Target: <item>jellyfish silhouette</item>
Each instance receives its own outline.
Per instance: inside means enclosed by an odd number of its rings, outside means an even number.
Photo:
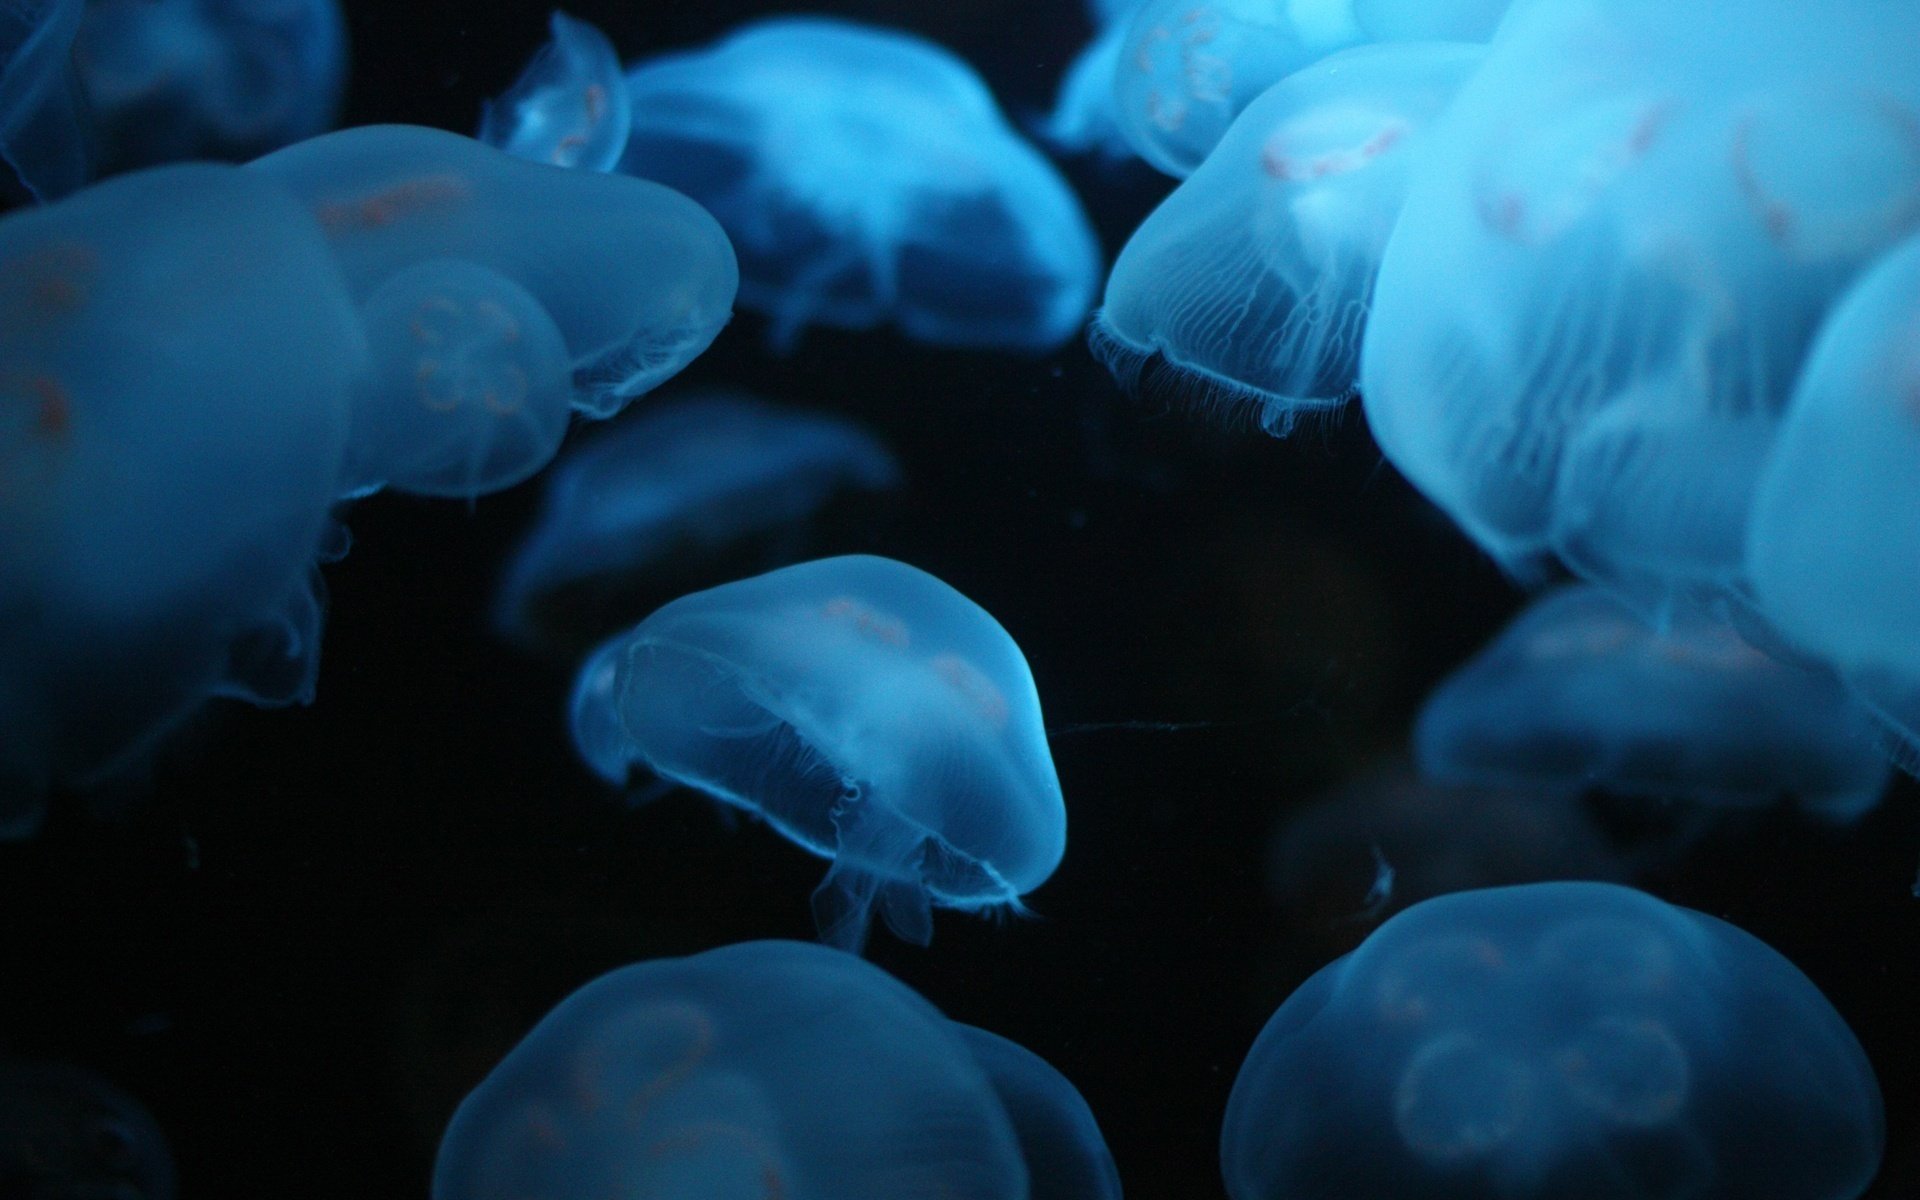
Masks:
[[[890,559],[854,555],[803,563],[678,599],[600,648],[581,671],[571,711],[575,741],[589,765],[609,781],[623,782],[636,764],[760,815],[789,839],[834,862],[813,900],[821,937],[850,950],[862,945],[874,906],[898,936],[923,945],[931,938],[929,905],[972,911],[1019,909],[1019,898],[1049,877],[1065,850],[1065,812],[1028,664],[1007,632],[979,606],[931,575]]]

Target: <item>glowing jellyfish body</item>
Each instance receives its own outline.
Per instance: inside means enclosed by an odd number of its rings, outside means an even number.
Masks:
[[[1214,404],[1249,407],[1269,432],[1286,433],[1300,412],[1339,405],[1352,393],[1375,272],[1408,186],[1408,160],[1421,135],[1480,61],[1485,49],[1463,43],[1360,46],[1306,68],[1269,88],[1240,115],[1211,154],[1135,232],[1115,263],[1096,322],[1094,344],[1120,379],[1131,386],[1156,355]]]
[[[1416,755],[1423,771],[1440,780],[1486,783],[1533,782],[1585,786],[1726,805],[1755,805],[1792,794],[1810,808],[1840,820],[1860,815],[1876,803],[1887,782],[1887,768],[1867,717],[1832,674],[1776,661],[1744,642],[1728,624],[1686,609],[1672,616],[1665,631],[1656,631],[1600,588],[1573,585],[1538,600],[1474,659],[1450,676],[1426,702],[1415,728]]]
[[[1625,888],[1603,883],[1547,883],[1454,894],[1409,908],[1306,982],[1274,1013],[1241,1068],[1227,1108],[1220,1153],[1233,1200],[1350,1200],[1354,1197],[1629,1200],[1684,1195],[1697,1200],[1849,1200],[1862,1194],[1878,1168],[1885,1138],[1880,1093],[1871,1068],[1847,1025],[1806,976],[1772,949],[1732,925]]]
[[[575,408],[591,416],[609,415],[679,371],[708,346],[730,315],[738,271],[724,232],[699,206],[676,192],[646,181],[528,163],[458,135],[409,126],[373,126],[324,135],[257,160],[246,168],[276,180],[306,204],[329,240],[354,299],[372,313],[378,291],[404,270],[444,259],[472,263],[509,282],[538,304],[564,341]]]
[[[1029,1179],[1028,1200],[1120,1200],[1122,1193],[1118,1170],[1092,1112],[1076,1088],[1050,1064],[1018,1044],[991,1032],[955,1022],[949,1027],[961,1037],[984,1072],[1012,1122]]]
[[[486,107],[477,139],[518,157],[559,166],[604,171],[613,169],[625,148],[632,112],[621,64],[611,41],[594,25],[557,12],[551,18],[552,41],[540,50],[511,89]]]
[[[639,1195],[659,1200],[895,1200],[912,1195],[966,1200],[1026,1200],[1030,1192],[1014,1129],[965,1039],[927,1001],[864,960],[823,947],[789,942],[753,942],[618,969],[576,991],[547,1015],[459,1106],[442,1140],[432,1183],[432,1200],[515,1200],[528,1195],[570,1200]]]
[[[189,158],[247,159],[319,133],[333,125],[345,86],[348,42],[337,0],[88,0],[72,58],[88,100],[102,169],[112,171]]]
[[[91,1073],[64,1064],[0,1059],[0,1174],[9,1195],[34,1200],[78,1200],[83,1197],[111,1197],[115,1200],[173,1200],[176,1174],[164,1137],[150,1114],[132,1097]]]
[[[1910,9],[1854,1],[1815,11],[1782,1],[1674,6],[1647,0],[1520,5],[1500,28],[1486,62],[1435,125],[1379,270],[1362,358],[1361,389],[1370,425],[1388,458],[1498,559],[1515,569],[1559,552],[1584,576],[1675,591],[1737,587],[1745,523],[1758,466],[1818,321],[1852,276],[1920,221],[1920,21]]]
[[[627,74],[634,119],[620,170],[679,188],[714,212],[733,240],[741,265],[741,303],[770,316],[772,342],[787,347],[811,323],[858,330],[890,322],[914,339],[936,344],[1042,351],[1075,335],[1088,311],[1099,268],[1098,247],[1078,201],[1053,166],[1009,127],[986,87],[967,65],[941,48],[909,35],[823,18],[778,18],[753,24],[708,49],[642,61]]]
[[[495,609],[499,629],[529,640],[544,608],[555,607],[568,592],[620,591],[624,583],[662,570],[667,559],[682,550],[710,560],[726,547],[803,522],[842,489],[877,491],[898,486],[901,470],[890,452],[871,433],[845,418],[782,408],[742,395],[714,392],[650,406],[570,451],[551,477],[542,514],[508,566]]]
[[[70,53],[86,7],[86,0],[20,0],[0,6],[0,157],[30,194],[43,201],[58,198],[82,186],[91,170],[84,102],[70,66]]]
[[[854,555],[808,562],[681,598],[601,648],[586,665],[576,688],[573,712],[575,742],[596,772],[618,783],[636,763],[762,816],[788,838],[834,862],[813,900],[822,937],[848,948],[860,946],[874,905],[901,937],[924,944],[931,936],[929,904],[972,911],[1011,907],[1051,874],[1065,850],[1065,811],[1028,665],[1007,632],[979,606],[931,575],[891,559]]]
[[[0,793],[31,796],[53,783],[81,783],[138,751],[211,692],[282,703],[309,695],[320,615],[309,574],[329,522],[347,430],[349,387],[366,366],[360,330],[323,238],[304,210],[271,181],[239,168],[198,165],[154,169],[98,185],[62,202],[0,220],[0,545],[0,707],[8,734],[0,748]]]
[[[1052,146],[1069,153],[1096,153],[1115,159],[1134,157],[1134,151],[1119,127],[1114,96],[1114,81],[1125,45],[1127,20],[1140,5],[1141,0],[1110,0],[1089,5],[1089,15],[1097,32],[1091,41],[1075,56],[1062,78],[1053,112],[1041,123],[1041,133]]]

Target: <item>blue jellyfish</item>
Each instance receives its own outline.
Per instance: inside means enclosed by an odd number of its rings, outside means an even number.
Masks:
[[[587,762],[608,781],[623,782],[634,763],[762,816],[787,838],[834,862],[813,898],[821,937],[848,949],[862,945],[873,906],[900,937],[924,945],[931,936],[929,904],[969,911],[1012,908],[1051,874],[1065,851],[1065,812],[1030,671],[1017,645],[988,613],[934,576],[888,558],[849,556],[804,563],[680,598],[600,648],[581,671],[573,702],[574,739]]]
[[[620,170],[678,188],[706,206],[727,230],[741,259],[741,304],[771,316],[770,338],[777,347],[788,347],[810,323],[859,330],[890,322],[912,338],[933,344],[1045,351],[1075,335],[1088,311],[1099,268],[1098,246],[1078,200],[1052,165],[1009,127],[986,87],[967,65],[943,49],[914,36],[826,18],[765,19],[708,48],[641,61],[627,74],[634,119]]]
[[[70,65],[71,49],[84,14],[87,0],[15,0],[0,6],[0,157],[23,187],[36,198],[50,201],[83,186],[92,171],[90,136],[84,100]]]
[[[1074,154],[1097,153],[1114,160],[1134,157],[1134,150],[1119,127],[1114,98],[1114,78],[1119,68],[1125,41],[1127,19],[1140,6],[1141,0],[1098,0],[1088,6],[1097,33],[1073,60],[1062,78],[1053,112],[1041,123],[1041,134],[1055,149]]]
[[[1601,588],[1576,584],[1550,593],[1535,602],[1482,652],[1441,684],[1421,711],[1413,737],[1421,769],[1436,779],[1460,782],[1586,786],[1729,806],[1762,804],[1787,794],[1832,819],[1849,820],[1872,808],[1885,788],[1888,772],[1870,720],[1831,673],[1778,661],[1745,642],[1727,622],[1684,608],[1657,631]]]
[[[485,109],[477,138],[518,157],[559,166],[608,171],[617,163],[626,145],[632,111],[621,63],[612,44],[596,26],[556,11],[551,18],[552,40],[539,51],[512,88]]]
[[[150,1114],[131,1096],[90,1072],[66,1064],[16,1059],[0,1059],[0,1177],[7,1195],[29,1200],[98,1197],[120,1200],[171,1200],[175,1193],[175,1170],[165,1139]]]
[[[1271,433],[1286,434],[1299,413],[1338,406],[1352,394],[1375,271],[1405,194],[1410,159],[1425,129],[1478,64],[1485,49],[1461,42],[1357,47],[1300,70],[1266,91],[1240,114],[1209,156],[1135,232],[1115,263],[1094,329],[1094,348],[1130,388],[1157,355],[1212,406],[1248,409]]]
[[[1349,1200],[1361,1196],[1419,1200],[1616,1200],[1685,1196],[1693,1200],[1853,1200],[1877,1171],[1884,1143],[1881,1097],[1871,1066],[1844,1021],[1807,977],[1774,950],[1732,925],[1615,884],[1562,882],[1473,891],[1425,901],[1389,920],[1355,950],[1313,975],[1275,1012],[1241,1066],[1224,1118],[1222,1167],[1232,1200]]]
[[[669,560],[686,553],[706,563],[743,542],[789,530],[821,509],[835,493],[846,489],[885,490],[900,485],[900,465],[874,435],[847,418],[778,407],[742,394],[720,391],[678,397],[620,421],[570,451],[549,479],[542,515],[508,564],[495,607],[496,627],[523,642],[535,641],[551,610],[617,609],[627,583],[658,575],[677,576]],[[617,627],[631,623],[634,609],[617,614]],[[596,605],[593,596],[611,593],[614,599]]]
[[[1920,589],[1914,588],[1913,564],[1920,561],[1920,478],[1913,469],[1920,441],[1920,237],[1912,237],[1865,274],[1828,318],[1804,367],[1776,443],[1760,477],[1744,555],[1758,606],[1778,630],[1797,646],[1849,673],[1884,673],[1920,680]]]
[[[912,1196],[1027,1200],[1029,1190],[1016,1131],[966,1038],[920,995],[855,956],[816,945],[765,940],[728,946],[685,958],[648,961],[605,974],[566,998],[531,1031],[458,1107],[441,1142],[432,1180],[432,1200],[507,1200],[528,1195],[568,1200],[634,1195],[667,1200],[892,1200]]]
[[[1679,7],[1654,0],[1620,0],[1602,5],[1520,4],[1500,27],[1485,64],[1436,123],[1383,256],[1362,353],[1361,390],[1368,420],[1385,455],[1499,561],[1518,572],[1559,553],[1584,577],[1670,594],[1739,589],[1748,510],[1761,464],[1815,329],[1853,276],[1911,231],[1920,210],[1920,18],[1912,8],[1852,0],[1814,10],[1785,0],[1717,0]]]
[[[111,171],[191,158],[247,159],[330,129],[339,109],[347,72],[347,34],[337,0],[86,0],[84,18],[73,45],[73,61],[88,102],[102,170]]]
[[[349,424],[348,391],[367,366],[359,322],[328,247],[309,214],[272,180],[242,168],[194,164],[131,174],[0,221],[0,541],[0,723],[0,815],[36,814],[49,785],[86,783],[137,754],[211,693],[282,703],[309,695],[320,610],[311,568],[327,536]]]
[[[1016,1043],[985,1030],[955,1022],[949,1025],[963,1040],[984,1072],[1012,1122],[1029,1179],[1029,1200],[1122,1200],[1119,1172],[1091,1110],[1076,1088],[1046,1061]]]

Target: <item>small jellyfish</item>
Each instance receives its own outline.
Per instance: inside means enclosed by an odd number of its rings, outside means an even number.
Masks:
[[[256,160],[246,168],[288,187],[325,231],[356,302],[364,304],[397,273],[424,263],[448,259],[472,262],[515,284],[540,306],[563,337],[573,379],[573,404],[588,416],[605,417],[670,377],[705,350],[729,317],[739,274],[726,235],[707,213],[683,195],[642,180],[528,163],[456,134],[409,126],[373,126],[323,135]]]
[[[921,996],[859,958],[817,945],[764,940],[727,946],[686,958],[647,961],[615,971],[580,988],[554,1008],[464,1100],[449,1123],[433,1170],[432,1200],[595,1200],[616,1195],[671,1200],[871,1200],[945,1196],[977,1200],[1027,1200],[1030,1194],[1015,1127],[965,1037]]]
[[[347,73],[347,38],[338,0],[86,0],[85,15],[73,47],[73,61],[88,101],[104,172],[185,159],[208,158],[241,161],[320,133],[334,124]]]
[[[1210,406],[1249,410],[1270,433],[1285,434],[1302,412],[1330,409],[1352,396],[1374,276],[1406,191],[1410,159],[1423,133],[1485,54],[1479,45],[1439,43],[1360,47],[1337,54],[1276,83],[1241,113],[1209,156],[1133,234],[1114,265],[1092,337],[1097,352],[1130,389],[1156,356]]]
[[[71,67],[71,50],[87,8],[87,0],[16,0],[0,5],[0,156],[23,188],[39,201],[57,199],[83,186],[93,169],[86,105]]]
[[[637,585],[704,575],[696,587],[716,581],[711,568],[738,547],[779,537],[791,547],[793,531],[842,490],[880,491],[900,485],[900,465],[871,433],[844,417],[782,408],[741,394],[711,391],[660,403],[604,429],[568,452],[548,482],[543,513],[508,565],[495,607],[496,628],[523,642],[573,639],[549,627],[560,621],[593,626],[591,642],[600,641],[647,609],[629,607]],[[760,568],[769,567],[767,545],[757,545]]]
[[[1119,1172],[1090,1108],[1073,1084],[1047,1062],[1016,1043],[985,1030],[955,1022],[948,1026],[964,1040],[1011,1119],[1029,1178],[1029,1200],[1122,1200]]]
[[[556,11],[551,18],[552,40],[539,51],[513,86],[484,110],[477,139],[517,157],[558,166],[608,172],[616,165],[625,147],[632,114],[621,63],[611,42],[596,26]]]
[[[1887,674],[1920,680],[1920,589],[1915,588],[1914,564],[1920,561],[1920,477],[1913,468],[1920,454],[1920,236],[1906,241],[1863,276],[1833,312],[1814,343],[1770,458],[1761,472],[1744,557],[1757,604],[1775,627],[1795,645],[1849,674]]]
[[[1889,774],[1868,716],[1829,672],[1778,661],[1745,642],[1728,623],[1689,608],[1673,613],[1658,631],[1606,592],[1586,584],[1556,590],[1535,602],[1484,650],[1440,685],[1423,706],[1414,734],[1417,761],[1431,778],[1462,783],[1583,786],[1726,806],[1753,806],[1791,795],[1810,810],[1837,821],[1857,818],[1879,801]]]
[[[377,288],[361,308],[374,367],[356,391],[343,491],[359,495],[383,486],[423,495],[472,497],[516,484],[544,466],[557,452],[571,412],[571,364],[563,337],[539,302],[513,281],[477,264],[459,260],[434,260],[403,269]]]
[[[132,1097],[86,1070],[64,1064],[0,1058],[0,1192],[24,1200],[79,1200],[96,1197],[114,1200],[171,1200],[175,1193],[175,1168],[163,1136],[150,1114]]]
[[[1880,1091],[1869,1062],[1844,1021],[1809,979],[1779,953],[1732,925],[1615,884],[1555,882],[1460,893],[1426,901],[1387,921],[1357,949],[1314,974],[1275,1012],[1243,1063],[1228,1104],[1220,1145],[1223,1171],[1232,1200],[1351,1200],[1355,1197],[1634,1200],[1654,1196],[1712,1200],[1850,1200],[1861,1195],[1878,1169],[1885,1135]]]
[[[759,815],[789,839],[834,862],[813,898],[822,938],[848,949],[862,945],[873,907],[903,939],[925,945],[931,935],[929,904],[966,911],[1018,910],[1020,897],[1047,879],[1065,852],[1065,811],[1030,670],[1016,643],[987,612],[936,577],[888,558],[852,556],[811,561],[683,597],[597,650],[580,675],[572,708],[575,743],[596,773],[622,783],[635,763]]]
[[[752,23],[711,48],[641,61],[627,73],[634,119],[620,170],[677,188],[707,207],[727,230],[741,261],[741,304],[771,316],[769,336],[775,347],[790,347],[809,324],[863,330],[888,322],[923,343],[1041,352],[1056,347],[1081,329],[1097,281],[1099,251],[1086,214],[1056,169],[1008,125],[985,85],[966,64],[940,47],[913,36],[828,18],[794,17]]]

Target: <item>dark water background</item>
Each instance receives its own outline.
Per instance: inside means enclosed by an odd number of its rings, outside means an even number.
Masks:
[[[1361,909],[1368,879],[1349,873],[1310,906],[1283,909],[1269,896],[1265,844],[1282,814],[1401,750],[1419,697],[1518,608],[1522,597],[1379,459],[1356,412],[1283,441],[1208,427],[1162,402],[1124,398],[1078,342],[1040,360],[924,350],[889,335],[812,334],[784,361],[762,351],[760,321],[743,315],[684,377],[861,417],[897,449],[909,486],[818,532],[809,553],[882,552],[935,572],[994,612],[1027,652],[1052,726],[1164,721],[1197,728],[1061,731],[1052,742],[1071,817],[1066,863],[1031,900],[1039,919],[1003,925],[943,914],[925,951],[877,935],[871,956],[954,1017],[1013,1037],[1061,1067],[1095,1108],[1135,1200],[1213,1200],[1219,1120],[1238,1063],[1265,1018],[1294,985],[1367,931],[1334,915]],[[326,573],[333,599],[317,704],[272,714],[222,706],[169,749],[147,794],[105,825],[61,808],[38,841],[0,853],[0,1045],[92,1067],[143,1099],[172,1140],[189,1200],[422,1197],[438,1133],[453,1104],[550,1004],[600,972],[636,959],[764,936],[811,937],[807,897],[824,867],[762,828],[729,826],[685,792],[629,812],[573,761],[563,726],[566,667],[517,654],[485,631],[485,610],[504,555],[530,519],[538,483],[465,505],[381,496],[353,510],[354,552]],[[1886,1090],[1890,1151],[1875,1198],[1920,1197],[1919,904],[1908,893],[1920,844],[1910,783],[1862,825],[1837,834],[1782,812],[1720,824],[1687,855],[1637,876],[1656,895],[1727,918],[1782,950],[1823,988],[1861,1038]],[[546,7],[527,0],[374,0],[349,6],[355,62],[347,122],[410,121],[465,131],[545,36]],[[930,34],[974,63],[1014,114],[1040,110],[1086,30],[1074,0],[864,0],[821,7]],[[668,6],[600,0],[569,9],[602,25],[628,57],[706,41],[765,8],[732,0]],[[1111,255],[1168,184],[1145,169],[1068,164]]]

